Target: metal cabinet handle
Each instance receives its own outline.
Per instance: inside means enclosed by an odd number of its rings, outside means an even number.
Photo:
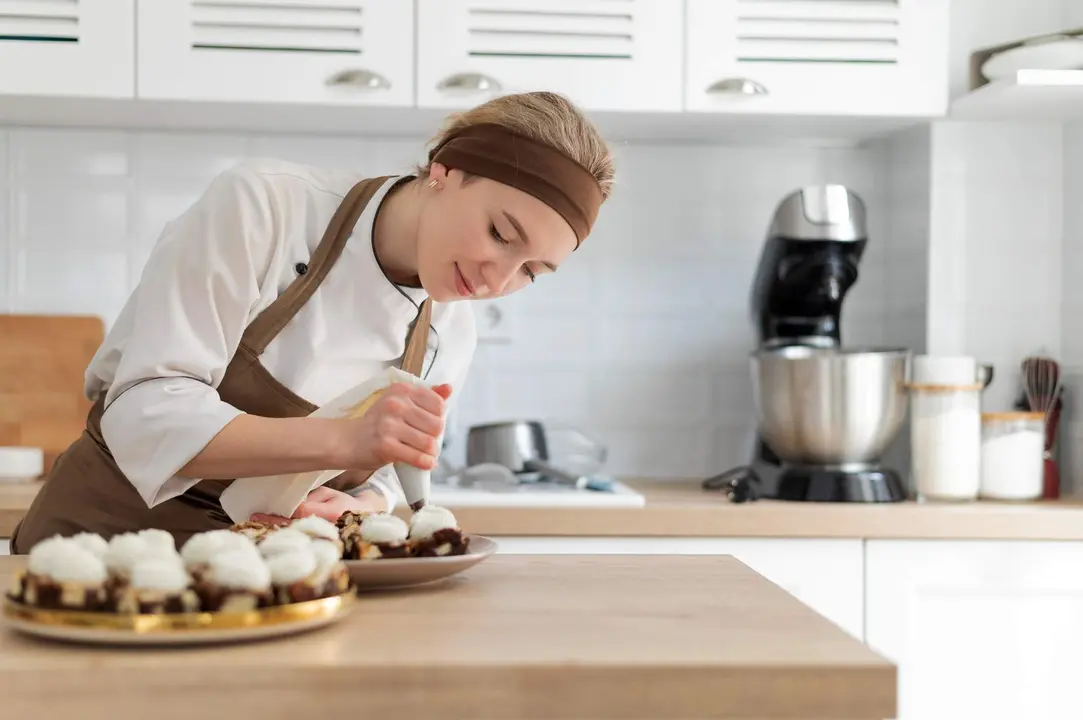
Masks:
[[[745,78],[727,78],[715,82],[708,87],[706,92],[710,94],[751,95],[764,95],[768,94],[767,88],[763,85],[753,80]]]
[[[391,83],[381,74],[362,69],[351,69],[337,72],[333,74],[325,81],[328,86],[346,86],[374,90],[385,90],[391,88]]]
[[[447,77],[438,83],[437,87],[440,91],[463,92],[500,92],[502,88],[501,84],[492,77],[479,73],[457,73]]]

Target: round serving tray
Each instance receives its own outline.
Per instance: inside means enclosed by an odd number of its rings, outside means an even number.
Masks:
[[[123,614],[45,609],[29,606],[5,596],[3,610],[5,621],[10,628],[23,633],[49,639],[83,643],[117,645],[189,645],[252,641],[286,636],[323,627],[342,619],[357,603],[353,588],[339,595],[308,601],[243,612],[206,612],[163,614]]]

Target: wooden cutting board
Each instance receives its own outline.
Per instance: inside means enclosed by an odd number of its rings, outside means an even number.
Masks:
[[[83,395],[85,370],[104,339],[104,323],[100,318],[88,316],[0,315],[0,446],[22,446],[41,447],[45,452],[46,471],[58,455],[83,432],[90,403]]]

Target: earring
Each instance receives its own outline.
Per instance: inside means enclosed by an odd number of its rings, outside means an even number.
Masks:
[[[431,180],[428,184],[428,188],[432,189],[437,188],[439,184],[438,180],[433,179],[435,180]]]

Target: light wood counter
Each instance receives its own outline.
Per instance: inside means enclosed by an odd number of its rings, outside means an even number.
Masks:
[[[428,589],[362,595],[360,606],[343,623],[307,635],[255,644],[192,649],[103,649],[51,643],[0,631],[0,689],[5,717],[78,717],[82,719],[228,717],[292,718],[315,716],[493,718],[822,718],[872,720],[896,715],[896,668],[889,662],[732,557],[496,556],[465,573]],[[24,558],[0,557],[0,575],[8,579]]]
[[[579,536],[612,537],[629,536],[684,537],[939,539],[1083,540],[1083,503],[1076,501],[1009,503],[918,504],[913,502],[885,505],[792,503],[773,501],[732,504],[717,493],[702,490],[697,480],[628,480],[628,484],[645,494],[647,501],[645,508],[521,508],[471,507],[453,508],[463,527],[474,533],[491,536]],[[38,491],[39,483],[0,485],[0,537],[8,537]]]

